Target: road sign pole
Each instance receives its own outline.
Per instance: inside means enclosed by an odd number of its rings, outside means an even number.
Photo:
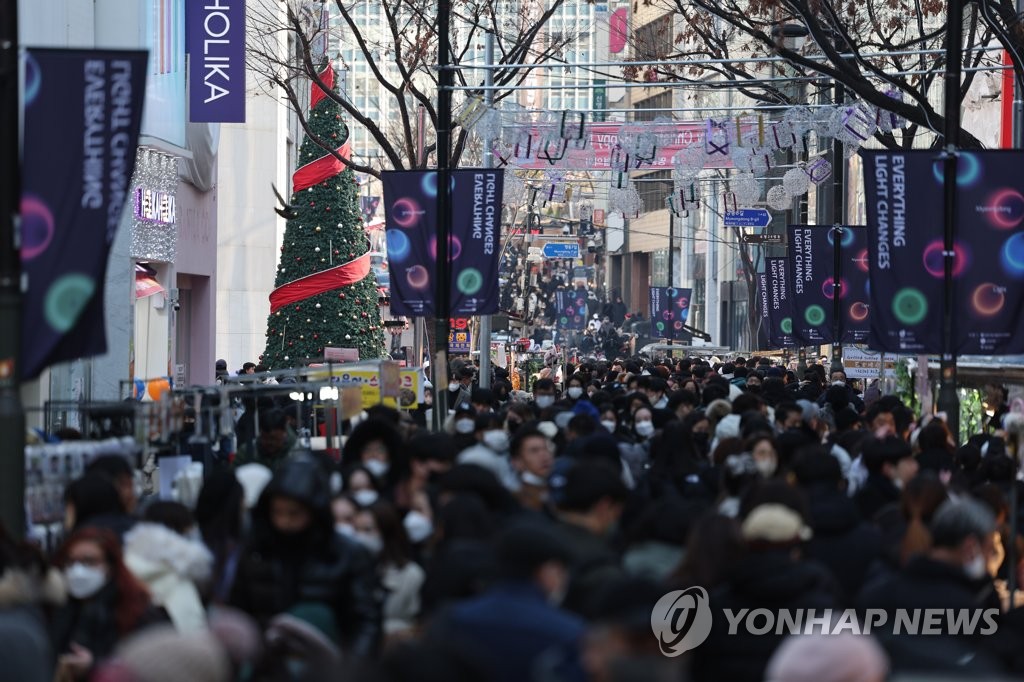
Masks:
[[[479,364],[479,385],[483,388],[489,388],[491,383],[490,348],[491,326],[491,317],[488,313],[480,317],[479,334],[480,355]],[[494,35],[487,31],[484,36],[485,40],[485,64],[489,67],[493,65],[494,59]],[[494,100],[494,90],[489,88],[493,85],[493,69],[487,68],[485,72],[485,86],[488,86],[484,94],[486,104],[492,108]],[[484,168],[493,168],[493,140],[489,136],[484,139]]]

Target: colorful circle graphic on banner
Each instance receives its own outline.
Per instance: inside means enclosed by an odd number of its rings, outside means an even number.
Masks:
[[[990,223],[998,229],[1004,230],[1016,228],[1024,219],[1024,195],[1012,188],[1004,188],[992,194],[989,199],[987,205],[981,206],[978,210],[984,210]]]
[[[37,62],[30,51],[26,51],[24,54],[25,73],[24,78],[24,104],[26,107],[32,104],[40,92],[42,83],[42,72]]]
[[[991,317],[996,315],[1003,309],[1005,302],[1005,288],[992,283],[984,283],[975,288],[972,295],[972,307],[975,313],[984,317]]]
[[[655,323],[655,327],[659,332],[664,331],[665,327],[666,326],[664,322],[660,321],[659,321]]]
[[[920,323],[926,318],[929,308],[928,301],[922,292],[915,288],[907,287],[897,292],[892,301],[892,311],[897,320],[904,325],[915,325]]]
[[[793,330],[793,323],[792,318],[786,317],[781,320],[779,326],[781,331],[786,334],[791,334]]]
[[[21,233],[22,239],[21,256],[24,261],[32,260],[48,248],[53,238],[55,230],[54,218],[49,208],[42,200],[30,195],[24,195],[21,202]]]
[[[404,232],[397,230],[387,230],[385,235],[387,252],[388,256],[394,260],[399,262],[404,260],[409,256],[411,247],[411,242]]]
[[[944,241],[940,239],[931,242],[924,248],[922,256],[925,269],[932,276],[939,279],[944,279],[944,267],[943,254],[945,250]],[[957,242],[954,246],[952,277],[960,277],[967,268],[969,257],[967,250],[961,243]]]
[[[981,178],[981,165],[977,156],[968,152],[959,152],[957,167],[957,185],[961,187],[969,186],[974,184]],[[934,178],[940,185],[944,183],[945,172],[944,161],[935,161],[932,167]]]
[[[860,250],[852,260],[859,270],[863,272],[869,272],[869,259],[868,250],[865,248]]]
[[[483,277],[479,270],[472,268],[465,268],[457,277],[456,285],[458,290],[463,294],[472,296],[479,292],[483,286]]]
[[[683,326],[683,322],[679,320],[678,320],[673,323],[674,330],[678,331],[682,330]]]
[[[455,235],[449,235],[449,251],[448,258],[449,262],[453,261],[459,258],[461,254],[462,245],[460,240]],[[431,257],[436,260],[437,256],[437,241],[436,235],[430,239],[429,248]]]
[[[564,327],[568,326],[568,322],[569,318],[563,315],[560,319],[560,324]]]
[[[849,315],[852,320],[859,322],[861,322],[867,319],[869,313],[869,309],[868,305],[860,301],[852,303],[849,309]]]
[[[689,308],[689,303],[688,298],[684,297],[679,297],[681,298],[676,299],[676,306],[681,310]]]
[[[842,231],[840,246],[844,248],[851,246],[854,240],[854,235],[852,229],[848,228],[844,228]],[[834,238],[836,229],[828,229],[828,241],[830,245],[834,245],[835,240]]]
[[[831,301],[834,297],[834,279],[831,276],[822,283],[822,292],[825,297]],[[848,288],[848,282],[844,279],[840,279],[839,286],[839,291],[840,299],[845,298]]]
[[[406,281],[413,287],[417,289],[424,289],[429,285],[430,281],[429,273],[425,267],[421,265],[414,265],[406,270]]]
[[[1016,278],[1024,277],[1024,233],[1016,233],[1007,239],[1001,250],[1001,258],[1003,266],[1007,273]]]
[[[429,172],[423,175],[421,182],[421,188],[425,195],[432,197],[436,197],[438,188],[438,180],[436,172]]]
[[[818,305],[810,305],[805,311],[804,316],[807,323],[813,326],[817,326],[823,324],[826,319],[826,314],[824,309]]]
[[[435,172],[429,172],[423,175],[421,182],[421,189],[426,196],[431,197],[436,197],[438,193],[438,174]],[[455,187],[455,177],[450,175],[449,186],[453,190]]]
[[[152,400],[159,401],[163,396],[165,394],[171,390],[170,381],[166,378],[158,378],[147,381],[147,393]]]
[[[392,219],[395,224],[404,228],[410,228],[416,226],[419,221],[419,216],[423,214],[418,203],[414,200],[406,197],[396,200],[392,206]]]
[[[662,311],[662,316],[665,320],[669,320],[673,318],[673,311],[669,309],[666,309]]]
[[[83,274],[68,274],[57,279],[51,286],[45,295],[44,308],[44,314],[47,321],[54,330],[63,333],[68,332],[77,322],[82,312],[94,294],[96,285],[92,278]]]

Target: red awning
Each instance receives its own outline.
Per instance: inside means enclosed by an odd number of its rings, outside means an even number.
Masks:
[[[136,272],[135,289],[136,299],[140,299],[163,292],[164,289],[155,278],[145,274]]]

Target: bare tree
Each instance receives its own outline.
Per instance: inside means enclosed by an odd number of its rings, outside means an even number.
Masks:
[[[436,150],[435,136],[438,120],[435,102],[437,72],[436,4],[431,0],[371,0],[382,9],[383,25],[370,32],[357,15],[357,7],[370,4],[365,0],[328,0],[330,10],[340,23],[338,33],[319,22],[319,9],[309,14],[295,7],[301,3],[289,2],[283,10],[281,0],[256,0],[248,5],[248,65],[272,95],[282,97],[295,112],[304,131],[324,149],[358,171],[378,177],[382,169],[425,169]],[[534,67],[515,67],[510,65],[540,65],[576,40],[575,33],[550,33],[546,26],[565,0],[554,0],[546,4],[533,0],[452,0],[452,24],[456,29],[449,58],[457,86],[467,87],[484,83],[470,83],[470,53],[486,32],[494,34],[497,68],[493,70],[496,102],[508,97],[513,91],[499,88],[524,84]],[[340,32],[353,43],[390,102],[396,118],[381,123],[371,111],[361,110],[346,93],[325,89],[347,114],[351,126],[363,127],[383,153],[379,168],[339,155],[333,142],[318,140],[309,127],[300,94],[310,81],[325,85],[321,79],[323,45],[329,58],[336,56]],[[470,146],[470,132],[457,121],[453,136],[452,167],[457,167]],[[426,117],[424,158],[418,156],[417,110],[422,107]],[[468,91],[467,96],[482,96],[482,91]],[[294,46],[292,50],[281,50],[282,43]]]
[[[831,101],[833,84],[838,83],[846,97],[857,99],[906,119],[907,125],[895,131],[878,130],[874,136],[884,147],[909,149],[924,142],[934,144],[941,138],[945,122],[940,106],[946,62],[942,50],[946,40],[945,2],[936,0],[638,0],[675,15],[674,50],[668,58],[672,65],[626,67],[626,77],[647,81],[667,80],[699,82],[708,87],[730,88],[760,103],[797,104],[791,86],[795,81],[806,86],[798,98],[816,102]],[[1024,49],[1024,34],[1012,0],[983,0],[965,6],[963,69],[958,98],[963,103],[976,79],[978,68],[1000,64],[1000,51],[980,49],[1000,43],[1009,49],[1019,75],[1022,64],[1018,56]],[[807,40],[799,50],[782,39],[781,27],[792,23],[807,28]],[[780,56],[786,61],[784,73],[773,72],[763,63],[747,62],[750,57]],[[963,148],[980,148],[984,144],[968,130],[961,130],[956,144]]]

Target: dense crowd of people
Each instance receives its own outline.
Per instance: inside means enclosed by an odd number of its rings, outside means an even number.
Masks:
[[[544,376],[517,392],[498,375],[482,389],[472,364],[453,365],[445,433],[426,431],[424,414],[373,407],[351,423],[339,455],[310,451],[296,437],[299,416],[283,397],[252,401],[239,420],[240,446],[231,466],[207,472],[196,505],[138,497],[131,463],[118,456],[99,458],[65,490],[66,539],[53,557],[0,533],[0,654],[6,679],[27,681],[184,682],[355,680],[371,682],[688,680],[866,682],[901,674],[972,678],[1024,675],[1022,600],[1009,588],[1022,577],[1019,507],[1010,503],[1022,485],[1016,450],[1019,424],[1007,410],[1005,393],[994,391],[991,423],[959,448],[942,419],[920,419],[896,397],[850,384],[843,371],[812,364],[801,377],[760,357],[727,361],[626,359],[592,360],[563,370],[561,385]],[[942,623],[934,636],[911,635],[888,624],[869,633],[804,634],[731,628],[724,610],[830,612],[912,609],[983,611],[995,628],[965,632]],[[708,594],[713,617],[704,641],[678,658],[662,654],[666,643],[652,632],[652,612],[664,594],[700,586]]]

